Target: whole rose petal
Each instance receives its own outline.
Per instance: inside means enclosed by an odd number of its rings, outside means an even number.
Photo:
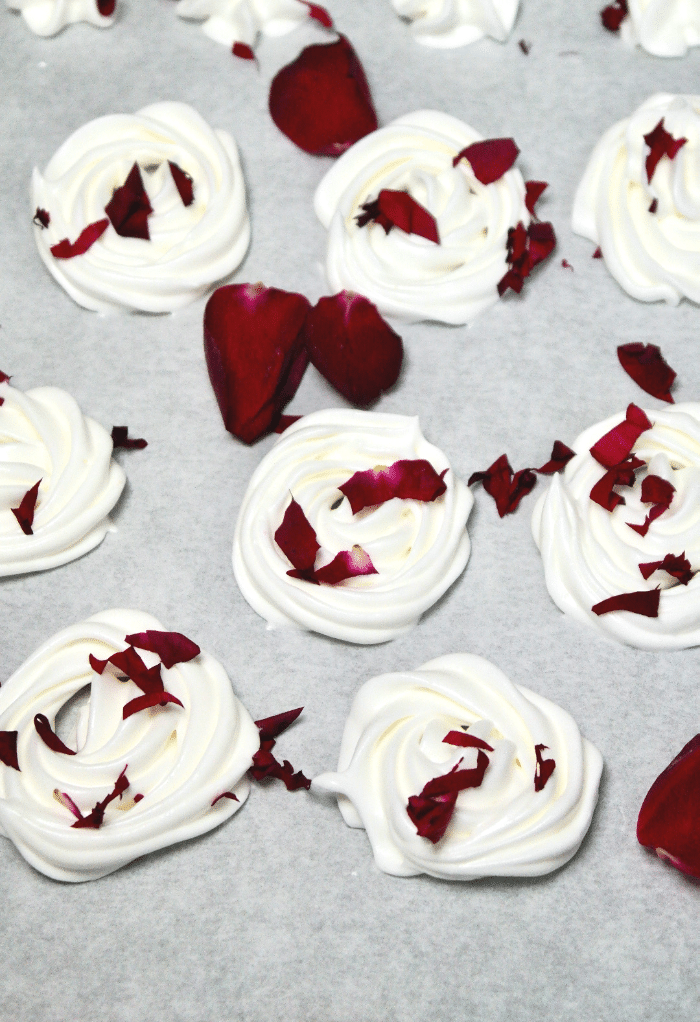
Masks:
[[[642,804],[637,823],[637,839],[642,845],[653,849],[658,856],[686,874],[700,878],[700,757],[700,735],[696,735],[685,746],[653,783]]]
[[[269,104],[270,114],[277,127],[299,147],[312,155],[338,156],[358,140],[378,128],[377,120],[363,69],[350,43],[342,34],[334,44],[307,46],[295,61],[280,70],[273,80],[270,91]]]
[[[344,291],[332,297],[323,297],[309,313],[304,324],[303,336],[312,364],[342,395],[355,404],[364,407],[376,401],[382,393],[394,385],[400,373],[403,357],[402,340],[383,319],[374,305],[362,296]]]
[[[618,358],[623,368],[639,387],[656,398],[671,403],[675,403],[670,391],[677,374],[666,362],[658,346],[639,342],[634,342],[618,346],[617,351]]]
[[[217,289],[207,303],[204,316],[204,346],[209,375],[226,428],[245,443],[252,443],[275,426],[284,407],[295,393],[308,363],[308,355],[304,346],[302,329],[310,305],[304,296],[260,285],[236,284]]]
[[[476,142],[463,149],[453,160],[453,166],[457,166],[461,159],[466,159],[470,164],[474,175],[481,184],[488,185],[500,179],[513,165],[519,153],[519,149],[512,138],[498,138]]]

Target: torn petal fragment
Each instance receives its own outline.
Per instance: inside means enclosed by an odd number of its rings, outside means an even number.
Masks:
[[[320,24],[325,28],[331,29],[334,27],[331,16],[325,8],[315,3],[309,2],[309,0],[301,0],[309,8],[309,16]]]
[[[590,448],[590,452],[596,461],[608,469],[621,464],[628,457],[641,434],[653,426],[642,409],[632,403],[627,408],[625,420],[613,428],[603,436]]]
[[[617,506],[626,504],[624,496],[614,492],[614,487],[619,486],[633,487],[635,483],[635,471],[645,465],[644,461],[635,457],[631,457],[620,464],[615,466],[607,471],[592,488],[590,494],[590,499],[611,513]]]
[[[232,44],[232,54],[238,58],[251,61],[255,61],[255,54],[250,45],[237,41]]]
[[[73,244],[66,237],[50,248],[51,254],[58,259],[70,259],[85,254],[107,229],[110,223],[109,219],[105,218],[88,225],[81,233]]]
[[[120,448],[129,450],[132,449],[142,449],[148,446],[147,441],[142,438],[128,438],[128,426],[114,426],[111,432],[111,435],[114,449]]]
[[[495,750],[486,741],[474,735],[461,731],[451,730],[443,739],[443,743],[449,744],[458,747],[463,747],[467,748],[471,747],[493,752]]]
[[[623,368],[639,387],[656,398],[671,403],[675,403],[670,391],[677,374],[666,362],[658,346],[639,342],[633,342],[618,346],[617,351],[618,358]]]
[[[293,498],[286,510],[282,523],[275,533],[275,541],[285,555],[296,569],[307,571],[313,569],[317,553],[320,547],[314,530],[300,506]]]
[[[656,570],[662,570],[674,578],[680,583],[687,586],[698,570],[692,570],[690,562],[683,551],[680,555],[666,554],[663,559],[651,562],[639,563],[639,570],[646,581]]]
[[[150,236],[147,219],[153,210],[143,184],[139,166],[135,162],[124,184],[116,189],[105,209],[111,223],[115,230],[120,236],[138,238],[144,240],[150,240]]]
[[[43,714],[37,713],[34,718],[34,725],[37,733],[41,739],[52,751],[63,754],[72,756],[76,755],[76,752],[67,747],[59,737],[54,732],[47,717]]]
[[[445,493],[447,488],[444,479],[447,469],[439,474],[426,459],[398,460],[390,466],[356,472],[349,480],[338,488],[349,499],[353,516],[366,507],[379,505],[393,498],[412,499],[424,502],[432,502]]]
[[[600,13],[601,21],[603,25],[608,31],[615,32],[619,31],[622,22],[628,14],[627,0],[614,0],[611,4],[602,9]]]
[[[216,803],[222,799],[226,798],[238,802],[239,800],[235,793],[228,791],[221,793],[212,800],[211,804],[212,808]]]
[[[483,484],[484,489],[495,501],[499,516],[503,517],[507,514],[515,511],[523,497],[530,493],[537,481],[535,473],[532,469],[526,468],[514,473],[506,454],[502,454],[487,470],[472,473],[468,481],[468,485],[479,482]]]
[[[173,179],[184,206],[188,207],[194,202],[194,190],[192,177],[172,161],[168,161]]]
[[[433,216],[407,192],[388,189],[381,189],[377,199],[366,203],[361,207],[363,211],[356,219],[358,226],[363,227],[372,222],[378,223],[388,235],[394,225],[408,234],[420,236],[436,244],[440,244],[437,224]]]
[[[33,218],[33,222],[42,229],[48,228],[50,221],[50,214],[44,209],[37,207]]]
[[[281,734],[296,720],[303,710],[303,706],[298,708],[258,720],[254,722],[260,733],[260,737],[261,741],[269,741],[275,739]]]
[[[17,747],[18,731],[0,731],[0,762],[20,772],[17,753]]]
[[[124,640],[133,646],[152,652],[159,656],[166,669],[170,669],[177,663],[188,662],[201,653],[199,646],[181,633],[150,630],[144,632],[127,635]]]
[[[512,138],[498,138],[476,142],[461,150],[453,160],[453,166],[457,166],[461,159],[466,159],[470,164],[474,175],[480,183],[487,185],[499,180],[514,164],[519,153],[519,149]]]
[[[164,691],[152,691],[135,698],[124,705],[122,713],[124,721],[139,711],[157,706],[164,706],[168,703],[173,703],[184,708],[181,700],[171,694]]]
[[[622,610],[652,618],[658,617],[659,604],[661,592],[658,588],[657,589],[619,594],[602,601],[592,607],[592,611],[598,616],[612,612]]]
[[[688,140],[684,137],[676,140],[664,127],[664,120],[663,116],[653,130],[643,137],[650,150],[645,163],[648,182],[650,183],[658,163],[663,156],[668,156],[672,161]]]
[[[539,181],[532,180],[525,182],[526,193],[525,198],[525,205],[531,215],[535,216],[535,206],[541,196],[548,186],[548,183]]]
[[[330,563],[314,571],[314,579],[321,584],[335,585],[349,578],[373,574],[378,574],[369,556],[359,545],[355,545],[349,550],[339,552]]]
[[[419,835],[426,838],[435,844],[442,839],[455,809],[458,793],[468,788],[480,787],[490,760],[483,750],[478,748],[476,768],[459,770],[459,763],[448,773],[428,781],[419,795],[409,797],[407,807],[408,816],[414,824]]]
[[[303,417],[300,415],[290,415],[282,414],[280,417],[276,427],[275,426],[274,432],[281,435],[290,426]]]
[[[540,474],[551,475],[563,470],[570,460],[575,456],[575,452],[561,441],[555,440],[553,446],[550,460],[537,470],[534,470]]]
[[[543,760],[542,755],[542,751],[550,747],[540,744],[535,745],[536,765],[534,780],[535,791],[538,792],[544,788],[555,769],[556,764],[554,759]]]
[[[38,494],[39,487],[42,480],[38,480],[25,494],[18,508],[11,509],[21,528],[25,535],[33,535],[33,524]]]

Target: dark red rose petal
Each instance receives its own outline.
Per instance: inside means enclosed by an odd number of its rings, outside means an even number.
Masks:
[[[611,4],[602,9],[600,13],[601,20],[604,27],[611,32],[618,32],[622,22],[628,13],[627,0],[614,0]]]
[[[627,408],[625,420],[613,428],[603,436],[590,448],[590,452],[596,461],[608,469],[621,464],[628,457],[641,434],[653,426],[642,409],[631,403]]]
[[[359,546],[355,545],[351,550],[339,552],[330,563],[314,571],[314,579],[321,584],[335,585],[349,578],[377,573],[368,554]]]
[[[143,184],[139,166],[135,162],[124,184],[116,189],[105,209],[111,223],[118,234],[123,237],[131,237],[150,241],[150,236],[147,218],[153,210]]]
[[[156,691],[145,694],[130,701],[123,706],[123,719],[126,720],[132,715],[142,710],[156,706],[156,705],[163,706],[167,703],[173,703],[183,707],[182,703],[178,698],[171,694],[163,691],[159,692]]]
[[[126,776],[126,765],[118,778],[112,791],[107,795],[105,799],[97,803],[91,812],[87,816],[83,817],[75,804],[65,793],[61,793],[66,800],[73,805],[71,811],[79,813],[79,818],[72,826],[76,828],[99,829],[103,822],[105,810],[110,803],[118,797],[121,799],[123,793],[129,786],[129,782]]]
[[[431,797],[439,796],[461,791],[470,788],[478,787],[482,784],[485,772],[490,762],[489,758],[483,750],[477,749],[477,766],[467,769],[458,769],[459,763],[447,774],[429,780],[424,787],[421,795]]]
[[[107,17],[111,16],[114,12],[116,5],[116,0],[96,0],[98,11],[102,16]]]
[[[622,610],[648,617],[658,617],[660,590],[656,589],[616,595],[602,601],[591,608],[593,612],[599,616],[615,611]]]
[[[199,646],[181,633],[153,630],[148,630],[141,633],[134,633],[125,637],[125,641],[131,645],[154,653],[159,656],[164,666],[169,669],[178,663],[188,662],[198,655],[201,651]]]
[[[17,754],[17,747],[18,731],[0,731],[0,762],[20,772]]]
[[[339,490],[347,497],[350,502],[353,515],[368,506],[376,506],[394,498],[418,500],[424,502],[431,502],[443,494],[447,489],[444,479],[447,469],[439,474],[426,459],[398,460],[390,466],[356,472],[348,481],[340,486]]]
[[[479,182],[485,185],[491,184],[501,178],[514,164],[519,153],[519,149],[512,138],[498,138],[475,142],[463,149],[453,160],[453,166],[457,166],[460,160],[464,158],[470,163],[473,174]]]
[[[667,510],[671,505],[676,488],[668,481],[653,474],[649,474],[643,479],[640,497],[641,503],[654,504],[648,513],[644,522],[640,525],[628,523],[629,527],[645,537],[651,523]]]
[[[651,214],[656,214],[658,206],[658,201],[655,197],[649,206],[648,211]]]
[[[594,252],[592,256],[592,258],[596,259],[600,259],[603,257],[601,248],[597,247]]]
[[[625,371],[641,389],[659,399],[671,403],[675,403],[670,391],[677,374],[666,362],[658,346],[639,342],[633,342],[618,346],[617,351],[619,361]]]
[[[311,155],[338,156],[357,141],[377,128],[378,124],[364,72],[355,52],[346,38],[341,35],[337,41],[328,45],[307,46],[295,61],[280,70],[273,80],[270,91],[269,108],[274,123],[295,144]]]
[[[640,572],[646,581],[656,570],[663,570],[676,579],[679,583],[687,586],[698,570],[692,570],[690,563],[684,552],[679,555],[668,554],[661,560],[639,564]]]
[[[267,778],[272,778],[282,780],[288,791],[294,791],[303,788],[309,790],[312,781],[304,775],[301,771],[295,772],[291,764],[286,759],[281,764],[271,752],[271,748],[275,745],[275,741],[263,741],[260,748],[253,756],[253,764],[249,770],[250,775],[256,780],[260,781]]]
[[[608,470],[591,489],[590,499],[597,503],[606,510],[611,512],[619,505],[626,503],[624,497],[614,492],[613,487],[618,486],[633,487],[636,481],[635,470],[646,465],[643,460],[633,457]]]
[[[298,708],[258,720],[254,722],[260,733],[261,741],[269,741],[277,738],[296,720],[303,710],[303,706]]]
[[[639,843],[654,850],[658,856],[688,875],[700,878],[700,735],[696,735],[685,746],[653,783],[642,804],[637,823],[637,838]]]
[[[563,470],[570,460],[575,456],[575,452],[566,445],[560,441],[556,440],[553,445],[550,460],[537,470],[534,470],[540,474],[551,475]]]
[[[237,41],[232,44],[232,54],[241,59],[252,61],[256,60],[254,50],[247,44]]]
[[[419,835],[426,838],[435,844],[442,839],[453,814],[459,792],[467,788],[480,786],[489,763],[489,758],[480,748],[477,753],[477,767],[467,770],[459,770],[457,765],[446,775],[428,781],[420,795],[409,797],[407,807],[408,816],[414,824]]]
[[[27,491],[22,499],[18,508],[11,509],[25,535],[33,535],[33,524],[38,493],[41,480],[40,480]]]
[[[148,669],[142,659],[132,646],[128,646],[126,650],[118,652],[109,657],[108,661],[127,676],[131,680],[146,694],[163,693],[163,684],[160,672],[162,667],[159,663]]]
[[[363,227],[372,222],[378,223],[388,235],[394,225],[409,234],[415,234],[439,245],[439,236],[436,222],[433,216],[407,192],[387,189],[382,189],[377,199],[365,203],[361,208],[364,211],[355,218],[359,227]]]
[[[543,760],[542,755],[542,751],[550,747],[538,743],[535,747],[536,761],[536,766],[534,778],[534,783],[535,791],[538,792],[544,788],[555,769],[556,764],[554,759]]]
[[[232,792],[227,791],[220,794],[213,799],[211,803],[212,808],[218,801],[225,798],[239,802],[240,801],[236,795]]]
[[[178,165],[171,161],[168,161],[173,179],[184,206],[187,207],[193,203],[194,199],[193,179],[190,175],[181,169]]]
[[[294,395],[308,363],[308,356],[303,340],[303,325],[310,306],[305,296],[259,285],[237,284],[218,288],[207,302],[204,317],[204,345],[208,371],[226,429],[245,442],[250,444],[275,426],[284,407]]]
[[[5,373],[1,371],[0,372],[0,383],[10,382],[11,377]]]
[[[507,514],[515,511],[523,497],[530,493],[536,483],[536,475],[532,469],[526,468],[514,473],[506,455],[502,454],[487,470],[472,473],[468,481],[468,486],[481,481],[484,489],[495,501],[499,516],[503,517]]]
[[[324,27],[329,29],[333,29],[333,22],[331,16],[325,8],[308,0],[301,0],[309,8],[309,16],[318,22]]]
[[[128,426],[114,426],[111,433],[114,449],[120,448],[125,449],[143,449],[148,445],[146,440],[142,438],[128,438]]]
[[[34,718],[34,723],[36,731],[41,739],[52,751],[71,756],[76,755],[75,751],[68,748],[54,732],[47,717],[42,714],[36,714]]]
[[[525,203],[526,207],[531,214],[535,217],[535,206],[541,196],[548,186],[548,183],[539,181],[532,180],[525,182],[526,193],[525,198]]]
[[[317,539],[316,534],[305,515],[300,505],[293,498],[286,510],[282,523],[275,533],[275,541],[285,555],[296,569],[305,570],[313,569],[317,553],[320,548]]]
[[[354,404],[364,407],[376,401],[382,393],[394,385],[400,373],[403,357],[402,341],[381,316],[375,305],[362,296],[348,291],[344,291],[332,297],[322,297],[314,308],[308,313],[303,329],[304,341],[313,365],[341,394]]]
[[[81,233],[73,244],[66,237],[50,248],[51,254],[58,259],[67,259],[76,257],[87,252],[109,227],[110,220],[106,218],[88,225]]]
[[[275,433],[282,434],[290,426],[304,416],[299,415],[281,415],[277,425],[274,430]]]
[[[664,127],[664,118],[661,119],[652,131],[643,137],[650,150],[645,163],[648,181],[650,183],[659,161],[666,154],[672,161],[678,152],[687,142],[686,138],[675,139]]]
[[[574,269],[572,265],[565,259],[562,259],[562,260],[561,264],[563,268],[567,268],[573,271]]]
[[[518,44],[523,54],[528,55],[530,51],[532,44],[528,43],[524,39],[520,39]]]
[[[50,214],[44,209],[37,207],[33,218],[33,222],[42,229],[48,228],[50,221]]]
[[[483,740],[471,734],[455,730],[451,730],[442,741],[444,743],[459,747],[473,747],[493,752],[495,750]]]
[[[526,228],[521,221],[508,231],[506,261],[510,268],[498,283],[498,292],[501,297],[510,288],[519,294],[522,289],[525,279],[539,263],[551,254],[556,244],[556,237],[551,223],[534,221]]]

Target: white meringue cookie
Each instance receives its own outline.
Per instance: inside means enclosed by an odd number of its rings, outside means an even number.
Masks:
[[[605,133],[595,147],[575,196],[572,221],[574,231],[600,246],[606,265],[621,287],[633,297],[647,302],[663,300],[675,306],[684,297],[700,304],[700,174],[697,169],[700,156],[700,96],[679,96],[658,93],[645,101],[632,116],[617,123]],[[663,155],[648,182],[645,164],[650,150],[644,139],[663,120],[663,128],[676,139],[688,138],[673,159]],[[656,203],[655,212],[649,210]]]
[[[471,43],[485,36],[489,36],[501,42],[505,41],[513,26],[520,0],[391,0],[393,7],[400,16],[410,21],[412,34],[418,43],[437,48],[454,48]]]
[[[106,28],[113,24],[114,14],[107,16],[101,14],[96,0],[7,0],[7,6],[11,10],[20,12],[30,29],[36,34],[42,36],[51,36],[56,34],[69,24],[77,22],[87,22],[97,27]]]
[[[280,36],[292,31],[300,24],[309,19],[309,6],[299,0],[178,0],[177,14],[183,18],[203,21],[202,30],[212,39],[229,47],[238,42],[253,46],[259,33],[271,36]]]
[[[17,731],[18,771],[0,762],[0,827],[32,866],[56,880],[79,882],[101,877],[145,854],[211,830],[238,810],[250,792],[246,772],[259,745],[259,732],[234,693],[224,667],[206,653],[162,672],[165,689],[184,703],[139,711],[123,721],[123,705],[139,693],[133,682],[121,682],[107,671],[100,676],[90,667],[89,654],[103,660],[126,647],[125,635],[146,630],[164,630],[157,620],[142,612],[112,609],[66,629],[39,648],[0,688],[0,731]],[[61,708],[87,685],[91,686],[90,699],[79,718],[76,737],[77,751],[73,756],[53,751],[42,741],[33,723],[36,713],[47,717],[52,727]],[[67,794],[85,815],[109,794],[125,766],[129,789],[108,806],[100,829],[74,828],[71,812],[54,797],[54,791]],[[138,651],[147,667],[160,662],[156,654]],[[225,791],[236,794],[238,801],[226,798],[211,802]]]
[[[470,491],[453,473],[443,453],[423,438],[417,418],[353,410],[332,409],[306,415],[287,429],[253,474],[237,521],[233,550],[233,570],[241,592],[250,605],[273,626],[293,625],[351,642],[369,644],[387,641],[408,631],[462,573],[471,549],[465,525],[474,501]],[[358,544],[369,556],[378,574],[350,578],[338,585],[317,585],[287,576],[291,564],[273,539],[290,502],[290,492],[301,507],[329,558]],[[439,474],[446,468],[446,493],[431,502],[396,498],[353,516],[348,500],[337,489],[356,473],[405,459],[426,459]]]
[[[620,34],[624,41],[630,45],[638,45],[653,55],[665,57],[684,56],[690,47],[700,45],[700,0],[627,0],[628,14],[620,26]]]
[[[324,773],[312,781],[312,792],[334,792],[347,825],[365,828],[379,869],[400,877],[423,873],[448,880],[471,880],[486,876],[538,876],[559,868],[575,854],[588,830],[597,798],[602,759],[596,748],[582,737],[572,717],[558,706],[524,687],[513,685],[499,669],[478,655],[456,654],[436,658],[415,671],[381,675],[364,684],[354,699],[343,736],[337,773]],[[477,749],[456,747],[442,741],[450,731],[468,730],[468,734],[487,742],[493,749],[480,787],[461,791],[444,836],[436,844],[419,835],[407,812],[409,797],[420,794],[428,780],[447,774],[462,761],[461,770],[475,766]],[[535,790],[536,745],[545,745],[544,760],[555,760],[555,768],[540,791]]]
[[[48,211],[51,219],[47,230],[37,226],[35,236],[40,255],[50,272],[80,306],[99,312],[120,311],[170,312],[191,303],[236,269],[247,251],[250,235],[244,182],[234,139],[225,131],[213,131],[193,108],[183,103],[163,102],[146,107],[133,115],[110,115],[96,119],[76,131],[57,151],[42,174],[35,168],[32,183],[32,206]],[[88,225],[103,219],[114,190],[123,185],[136,161],[153,211],[148,218],[150,240],[119,235],[111,224],[87,252],[73,258],[57,259],[49,249],[66,237],[73,243]],[[168,164],[172,162],[192,178],[194,197],[190,206],[184,206]]]
[[[661,560],[668,554],[685,555],[694,570],[700,568],[700,404],[690,403],[645,412],[653,426],[642,434],[632,449],[635,456],[648,462],[648,471],[672,483],[676,490],[670,508],[652,523],[643,538],[626,523],[642,524],[651,506],[640,501],[644,468],[637,471],[635,487],[618,489],[626,503],[609,512],[590,499],[591,488],[607,471],[588,453],[591,446],[625,417],[623,412],[585,430],[572,446],[578,455],[569,462],[561,475],[555,475],[535,506],[532,522],[533,535],[542,555],[547,589],[560,610],[620,641],[642,649],[680,649],[700,644],[700,574],[686,585],[678,584],[664,572],[656,572],[645,582],[638,565]],[[599,602],[622,593],[656,589],[662,585],[658,618],[649,618],[627,611],[615,611],[599,616],[590,609]]]
[[[383,314],[405,321],[432,320],[453,324],[469,323],[498,300],[497,285],[508,269],[506,261],[508,230],[521,220],[526,227],[532,219],[525,205],[525,185],[519,170],[511,168],[498,180],[485,186],[478,181],[464,158],[453,168],[453,157],[483,136],[449,114],[422,110],[402,117],[362,138],[336,161],[317,189],[314,202],[319,221],[329,230],[325,273],[333,290],[354,290],[371,300]],[[405,190],[437,220],[440,245],[394,227],[388,235],[378,222],[359,227],[356,220],[364,204],[377,198],[380,189]]]
[[[71,396],[57,388],[37,388],[24,393],[6,383],[0,383],[0,505],[0,577],[51,568],[78,558],[101,543],[106,533],[113,528],[107,516],[117,501],[125,484],[125,476],[120,466],[112,459],[113,440],[103,427],[83,414]],[[33,535],[25,535],[11,509],[18,508],[24,495],[41,479],[33,525]]]

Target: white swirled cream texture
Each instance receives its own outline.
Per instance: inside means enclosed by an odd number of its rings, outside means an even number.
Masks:
[[[0,383],[0,564],[0,577],[51,568],[77,558],[97,546],[112,527],[107,516],[117,501],[125,484],[122,468],[112,458],[113,440],[103,427],[83,414],[72,397],[60,389],[46,387],[33,389],[24,393],[6,383]],[[23,532],[12,510],[19,507],[24,495],[40,480],[31,536]]]
[[[627,0],[628,14],[621,23],[620,34],[624,41],[630,45],[639,45],[653,55],[665,57],[685,56],[689,47],[700,45],[700,0]]]
[[[309,18],[309,6],[297,0],[179,0],[176,11],[180,17],[203,21],[202,29],[211,39],[230,47],[237,41],[253,47],[259,32],[272,36],[281,36],[293,30]]]
[[[427,46],[449,48],[466,45],[486,36],[504,42],[511,30],[518,10],[519,0],[391,0],[397,13],[411,22],[411,31],[417,41]]]
[[[106,16],[100,13],[97,0],[7,0],[7,5],[10,10],[19,11],[30,29],[36,34],[42,36],[51,36],[56,34],[69,24],[77,22],[87,22],[98,27],[108,28],[114,21],[114,15]]]
[[[16,731],[19,771],[0,763],[0,827],[31,865],[54,879],[77,882],[98,878],[145,854],[209,831],[238,810],[249,793],[246,772],[260,743],[257,729],[234,693],[223,666],[206,653],[161,672],[166,691],[181,699],[182,707],[173,704],[140,711],[122,720],[124,703],[141,694],[132,681],[121,682],[107,670],[100,676],[90,667],[89,654],[102,660],[126,647],[125,634],[163,628],[152,616],[138,611],[112,610],[65,629],[39,648],[0,689],[0,731]],[[35,714],[43,714],[52,726],[64,704],[89,684],[91,695],[78,720],[73,756],[51,750],[40,737],[34,725]],[[85,816],[110,793],[124,767],[130,787],[106,809],[100,829],[74,828],[75,818],[53,795],[54,790],[69,796]],[[160,662],[156,655],[138,650],[148,667]],[[210,803],[225,791],[236,794],[238,801],[226,798]]]
[[[664,571],[656,571],[645,581],[638,565],[662,560],[668,554],[685,555],[693,569],[700,569],[700,403],[645,411],[653,427],[640,435],[631,453],[648,464],[637,471],[635,486],[617,488],[625,502],[610,512],[590,499],[591,488],[607,471],[588,453],[591,446],[624,418],[624,412],[586,430],[572,446],[578,455],[569,462],[561,476],[554,476],[547,491],[538,500],[532,518],[533,535],[542,555],[547,589],[560,610],[627,644],[645,649],[678,649],[700,644],[700,574],[683,586]],[[592,606],[617,594],[649,590],[661,587],[658,618],[651,618],[625,611],[616,611],[599,616],[591,612]],[[676,490],[669,508],[650,524],[645,537],[629,527],[628,523],[643,524],[651,506],[640,501],[643,481],[648,472],[670,482]]]
[[[469,323],[498,300],[497,285],[508,269],[506,261],[508,230],[521,220],[526,227],[532,219],[525,205],[525,185],[520,171],[513,167],[492,184],[480,184],[464,158],[453,168],[453,160],[461,150],[484,137],[457,119],[442,112],[421,110],[405,116],[361,139],[337,160],[317,189],[314,209],[328,232],[326,271],[331,288],[354,290],[373,301],[383,314],[407,321],[432,320],[453,324]],[[359,227],[356,221],[363,205],[376,199],[381,189],[406,191],[436,219],[440,243],[394,228],[387,234],[378,222]]]
[[[319,775],[312,783],[312,791],[335,793],[346,824],[366,829],[378,867],[398,877],[424,873],[447,880],[471,880],[486,876],[534,876],[548,873],[567,862],[576,852],[588,829],[597,798],[602,759],[596,748],[583,738],[570,715],[550,701],[525,688],[513,685],[494,665],[475,655],[457,654],[440,657],[414,671],[382,675],[367,682],[354,699],[343,736],[337,772]],[[421,792],[427,782],[456,768],[469,769],[476,765],[477,749],[456,747],[443,741],[449,732],[462,730],[488,743],[492,749],[481,786],[461,791],[445,834],[436,844],[419,835],[407,811],[408,798]],[[537,745],[547,747],[541,756],[556,763],[553,772],[539,792],[534,789]]]
[[[647,302],[663,300],[674,306],[684,297],[700,303],[700,97],[658,94],[649,98],[631,117],[617,123],[605,133],[595,147],[575,197],[572,222],[575,231],[599,245],[607,267],[619,285],[633,297]],[[652,132],[662,119],[664,130],[676,139],[687,138],[672,160],[665,154],[658,162],[649,182],[645,164],[650,150],[643,136]]]
[[[273,626],[295,625],[336,638],[363,644],[382,642],[407,632],[463,571],[471,549],[465,525],[473,503],[471,493],[452,471],[443,453],[423,438],[417,418],[352,410],[333,409],[306,415],[287,429],[252,476],[237,522],[233,552],[234,574],[243,595],[250,605]],[[273,538],[290,502],[290,493],[299,504],[315,532],[328,562],[338,553],[358,545],[368,554],[378,574],[353,577],[337,585],[316,585],[286,575],[292,566]],[[445,469],[446,493],[431,502],[396,498],[354,514],[338,487],[358,472],[403,460],[426,459],[439,474]]]
[[[110,115],[96,119],[76,131],[54,155],[43,174],[35,168],[32,183],[32,205],[50,214],[49,228],[35,227],[36,243],[46,267],[77,303],[96,312],[123,311],[169,312],[179,308],[204,295],[211,285],[229,275],[241,262],[249,244],[250,231],[243,178],[235,142],[226,131],[213,131],[195,110],[183,103],[163,102],[146,107],[134,115]],[[83,254],[63,260],[52,255],[50,248],[65,238],[74,243],[88,225],[103,220],[114,190],[123,185],[136,161],[153,213],[147,217],[150,239],[120,236],[110,224],[100,238]],[[168,163],[173,163],[192,179],[193,201],[185,206]]]

